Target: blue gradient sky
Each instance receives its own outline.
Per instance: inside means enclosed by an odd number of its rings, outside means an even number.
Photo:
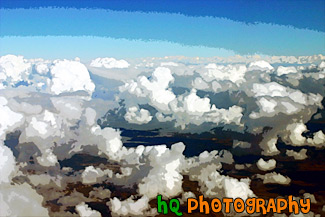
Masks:
[[[206,1],[202,3],[193,0],[183,1],[92,1],[44,1],[5,1],[1,4],[0,47],[1,55],[10,53],[23,55],[29,58],[41,57],[46,58],[73,58],[78,56],[86,60],[101,56],[109,56],[121,58],[126,58],[150,56],[173,56],[177,55],[192,56],[228,56],[236,54],[295,55],[325,54],[325,1],[245,1],[230,1]]]

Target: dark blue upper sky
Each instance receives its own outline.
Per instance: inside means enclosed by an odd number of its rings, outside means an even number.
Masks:
[[[325,32],[325,0],[239,0],[235,1],[225,0],[141,0],[1,0],[1,8],[28,8],[51,7],[82,8],[98,8],[114,10],[153,12],[180,13],[189,16],[205,16],[222,17],[237,21],[249,23],[261,22],[285,25],[291,25],[297,28],[307,28]]]

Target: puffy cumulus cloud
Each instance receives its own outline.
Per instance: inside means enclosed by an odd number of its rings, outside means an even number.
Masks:
[[[194,114],[198,113],[200,115],[206,112],[209,112],[211,109],[210,99],[205,97],[206,98],[200,98],[200,97],[196,95],[196,91],[197,90],[193,89],[190,94],[185,97],[184,100],[184,108],[190,113]]]
[[[278,67],[276,72],[277,76],[285,75],[293,73],[297,73],[298,72],[296,68],[293,66],[288,67],[280,66]]]
[[[2,82],[6,81],[9,85],[13,85],[21,81],[28,81],[28,77],[30,73],[31,65],[28,61],[21,56],[9,55],[4,56],[0,57],[0,81]]]
[[[272,83],[262,84],[257,83],[253,84],[253,90],[252,90],[255,95],[255,97],[263,96],[267,96],[276,97],[276,96],[283,97],[288,95],[288,93],[286,91],[286,87],[283,86],[275,82],[270,82]]]
[[[235,105],[230,107],[227,109],[220,109],[210,103],[210,99],[206,97],[202,98],[197,95],[197,91],[193,88],[190,93],[186,94],[183,96],[178,97],[178,102],[171,103],[172,111],[175,112],[171,115],[176,122],[176,126],[180,126],[184,129],[188,124],[200,125],[206,122],[214,123],[218,125],[219,124],[230,124],[232,123],[236,125],[241,125],[240,121],[243,115],[242,113],[243,109],[240,107]]]
[[[83,202],[81,203],[76,206],[76,210],[81,217],[101,217],[101,215],[98,211],[92,210],[92,209],[88,207],[88,205]]]
[[[97,144],[98,151],[99,150],[98,154],[100,155],[102,153],[106,155],[108,157],[112,159],[116,159],[117,160],[121,158],[121,153],[120,151],[123,145],[121,139],[120,132],[112,128],[106,128],[102,129],[97,125],[98,126],[94,126],[91,128],[91,132],[93,135],[96,142],[96,137],[98,137],[97,140],[98,142],[98,138],[99,138],[103,139]],[[96,144],[97,143],[91,143],[92,145],[96,145]],[[82,144],[87,146],[87,143]]]
[[[245,200],[249,197],[253,197],[254,196],[253,192],[250,188],[249,186],[250,184],[250,179],[248,178],[244,178],[239,180],[232,178],[227,177],[227,178],[224,179],[223,183],[225,190],[225,196],[227,197],[234,198],[234,199],[239,197]]]
[[[310,144],[317,147],[325,147],[325,136],[323,132],[324,131],[319,130],[321,131],[319,131],[315,133],[314,132],[313,138],[309,138],[308,137],[307,142]]]
[[[274,116],[276,110],[275,109],[278,104],[276,100],[270,99],[268,100],[267,98],[263,97],[259,99],[258,99],[257,103],[260,109],[260,111],[258,112],[252,112],[249,117],[253,119],[255,119],[264,116]]]
[[[250,118],[255,119],[263,117],[273,117],[279,114],[279,113],[283,113],[287,115],[293,115],[303,110],[306,107],[302,104],[300,104],[293,102],[292,101],[292,100],[286,98],[282,98],[274,99],[270,97],[261,97],[256,102],[259,107],[259,111],[257,112],[253,111],[249,116]]]
[[[90,66],[93,67],[103,67],[108,69],[115,68],[128,68],[130,64],[125,60],[121,59],[122,60],[117,60],[114,58],[110,58],[107,57],[103,58],[97,58],[91,61]]]
[[[287,132],[283,133],[283,137],[282,137],[287,144],[295,146],[313,146],[318,148],[322,148],[325,147],[325,136],[322,130],[315,132],[311,138],[306,138],[305,136],[301,135],[308,130],[306,125],[301,122],[297,122],[299,123],[292,123],[287,125],[286,127],[286,131]]]
[[[42,206],[43,197],[36,193],[37,192],[30,187],[27,183],[24,183],[20,185],[1,185],[0,200],[0,215],[3,216],[49,216],[48,210]]]
[[[227,65],[216,62],[201,62],[195,65],[190,62],[185,63],[182,58],[171,63],[163,59],[153,62],[152,68],[158,66],[151,75],[146,72],[135,80],[125,82],[120,88],[119,100],[124,101],[126,113],[130,107],[150,105],[152,108],[148,110],[153,117],[145,129],[149,129],[151,125],[156,126],[156,121],[163,122],[167,127],[168,122],[191,132],[191,129],[198,130],[197,126],[204,124],[214,127],[219,126],[241,131],[247,126],[247,130],[253,133],[260,133],[264,126],[275,127],[277,118],[282,118],[286,115],[296,117],[303,115],[303,119],[308,119],[307,115],[321,107],[322,90],[310,92],[305,89],[299,90],[299,82],[293,89],[289,79],[298,81],[293,77],[273,77],[269,72],[274,71],[272,64],[286,57],[268,59],[269,63],[261,59],[265,57],[255,57],[260,60],[239,64]],[[290,71],[288,75],[300,75],[299,79],[304,83],[304,73],[296,66],[286,66],[286,68],[276,67],[281,71]],[[182,74],[177,72],[180,68],[184,71],[189,71],[193,72],[192,76]],[[221,99],[218,99],[220,93],[226,99],[220,103]],[[272,118],[271,122],[268,125],[267,118]],[[247,115],[253,120],[246,120]],[[164,81],[162,74],[167,77]],[[152,85],[157,86],[154,91]],[[231,112],[234,117],[229,117]],[[231,102],[224,104],[227,100]],[[319,61],[319,57],[314,57]],[[242,121],[243,116],[245,121]]]
[[[265,171],[273,170],[276,166],[276,161],[273,159],[267,160],[269,161],[264,161],[264,159],[262,158],[260,158],[257,163],[257,166],[260,170]]]
[[[153,107],[158,111],[155,115],[159,121],[163,122],[170,121],[175,121],[175,126],[180,126],[184,129],[188,124],[200,125],[205,122],[220,124],[228,124],[232,123],[239,126],[242,115],[242,108],[236,105],[232,106],[227,109],[221,108],[217,108],[216,105],[211,105],[209,97],[198,97],[196,88],[188,92],[177,96],[171,89],[170,84],[175,80],[171,72],[168,68],[159,67],[153,72],[150,81],[147,77],[143,76],[138,77],[137,81],[131,81],[126,83],[120,87],[121,94],[119,98],[124,100],[125,104],[133,109],[135,104],[143,105],[148,104]],[[130,122],[131,119],[130,108],[124,117]]]
[[[157,213],[155,209],[151,209],[149,205],[149,201],[148,197],[144,196],[143,195],[140,199],[136,200],[131,196],[131,197],[121,202],[118,198],[114,197],[113,200],[112,198],[108,204],[110,207],[113,216],[153,216],[157,215]]]
[[[109,169],[104,170],[104,171],[99,168],[94,168],[93,166],[89,166],[87,167],[86,167],[84,171],[83,171],[81,175],[82,181],[82,183],[87,184],[97,183],[98,179],[103,177],[106,176],[111,178],[113,174],[113,172]]]
[[[35,69],[37,73],[41,74],[45,74],[49,72],[49,68],[48,64],[44,63],[40,62],[42,63],[35,64]]]
[[[274,70],[273,66],[269,65],[271,64],[264,60],[260,60],[252,62],[248,65],[248,70],[251,71],[257,70],[258,71],[266,72],[270,72]]]
[[[317,66],[321,69],[324,69],[325,67],[325,61],[323,61]]]
[[[5,135],[7,131],[11,131],[18,127],[23,121],[23,115],[19,113],[17,113],[11,110],[8,106],[8,100],[4,97],[0,97],[0,112],[1,116],[0,129],[0,139],[4,139]]]
[[[320,103],[322,99],[321,95],[310,94],[308,95],[302,93],[301,91],[292,89],[275,82],[271,82],[263,84],[255,83],[253,85],[252,93],[253,91],[255,97],[261,97],[265,96],[274,97],[286,97],[290,98],[293,102],[301,104],[308,104],[306,105]]]
[[[0,124],[2,133],[1,137],[5,138],[5,134],[16,129],[20,131],[19,143],[31,143],[37,146],[41,156],[36,156],[36,159],[39,164],[46,167],[54,166],[58,163],[58,159],[62,160],[69,157],[74,153],[82,151],[84,146],[92,146],[94,154],[98,149],[97,153],[103,154],[107,157],[118,158],[117,152],[122,146],[120,134],[117,130],[110,128],[101,129],[96,122],[97,114],[95,110],[85,105],[89,103],[89,98],[80,96],[69,96],[49,97],[38,94],[35,95],[37,101],[30,104],[20,101],[26,99],[21,96],[21,99],[17,100],[1,97],[1,106],[0,108],[5,115]],[[69,150],[66,149],[67,144],[69,144]],[[33,109],[25,111],[25,108]],[[14,112],[13,110],[22,112],[20,113]]]
[[[57,162],[57,157],[53,153],[54,142],[59,140],[64,137],[64,126],[63,119],[57,114],[51,112],[45,109],[41,114],[32,115],[30,116],[26,116],[26,124],[25,122],[26,127],[22,131],[22,133],[19,139],[21,143],[26,142],[33,142],[39,149],[43,156],[36,157],[39,163],[44,166],[54,166]]]
[[[286,155],[290,157],[292,157],[296,160],[303,160],[307,158],[308,157],[306,153],[307,153],[307,149],[302,149],[298,152],[293,151],[295,150],[286,150]]]
[[[124,117],[126,121],[130,122],[128,123],[140,124],[144,124],[148,123],[152,120],[152,116],[151,116],[149,111],[145,109],[140,109],[140,110],[135,106],[128,108],[128,110],[125,115]]]
[[[274,184],[289,185],[291,181],[292,180],[288,177],[287,177],[275,172],[271,172],[273,173],[268,173],[264,175],[257,174],[257,178],[258,178],[262,179],[264,184]]]
[[[2,182],[3,183],[9,183],[15,170],[15,168],[16,162],[12,152],[10,149],[2,144],[0,144],[0,175],[1,173],[0,182],[0,186]]]
[[[12,178],[18,173],[16,170],[16,161],[11,150],[7,147],[0,143],[0,171],[1,175],[0,180],[0,215],[3,216],[48,216],[48,210],[42,206],[43,198],[41,195],[37,194],[35,190],[31,188],[31,186],[26,183],[21,184],[17,184],[11,185]],[[30,209],[31,206],[34,209]]]
[[[159,194],[167,198],[174,197],[182,192],[182,182],[183,176],[180,174],[182,162],[184,160],[184,156],[182,154],[185,148],[184,143],[177,143],[172,146],[170,152],[165,146],[161,146],[157,148],[153,147],[149,150],[145,150],[149,152],[150,165],[152,168],[149,172],[147,176],[142,179],[138,186],[140,195],[147,195],[149,199],[155,198]]]
[[[316,94],[312,93],[306,94],[298,90],[287,87],[275,82],[270,82],[268,83],[253,83],[252,90],[248,90],[247,92],[250,96],[250,94],[256,98],[256,103],[259,109],[252,111],[249,115],[250,119],[273,118],[284,114],[288,116],[295,117],[299,118],[304,117],[303,119],[308,119],[307,114],[314,112],[319,108],[323,108],[321,102],[323,98],[320,94]],[[278,122],[271,123],[278,119],[274,119],[269,121],[269,126],[276,125]]]
[[[152,78],[149,80],[147,77],[143,76],[138,77],[137,82],[132,81],[120,87],[120,92],[127,92],[138,97],[143,98],[148,98],[150,104],[162,110],[170,110],[168,105],[171,101],[175,99],[174,93],[169,89],[169,83],[173,81],[174,79],[171,72],[168,68],[162,67],[157,67],[152,74]]]
[[[33,116],[25,130],[26,136],[27,138],[36,137],[40,137],[41,139],[45,139],[49,137],[61,137],[62,133],[60,129],[61,129],[62,123],[62,119],[57,115],[47,110],[44,111],[44,112],[38,115]]]
[[[277,144],[278,139],[277,137],[273,137],[273,135],[265,135],[265,136],[261,142],[259,144],[263,151],[262,152],[263,155],[270,156],[275,155],[280,153],[280,152],[277,148],[276,144]]]
[[[253,197],[255,195],[249,187],[250,183],[250,179],[248,178],[242,179],[240,180],[226,176],[220,174],[218,170],[221,168],[214,164],[210,164],[203,168],[196,174],[191,174],[189,180],[198,181],[201,189],[199,190],[206,196],[212,198],[217,196],[220,197],[228,197],[235,198],[239,197],[245,200],[249,197]]]
[[[241,131],[247,126],[247,130],[253,133],[260,133],[264,126],[275,127],[277,118],[282,118],[286,115],[296,117],[303,115],[303,119],[308,119],[307,115],[321,107],[322,90],[310,92],[305,89],[299,90],[299,83],[293,88],[287,77],[273,77],[269,72],[274,71],[272,64],[285,57],[268,59],[269,63],[263,60],[264,57],[258,57],[257,60],[245,64],[234,64],[230,65],[220,64],[216,61],[212,63],[207,61],[195,65],[190,62],[185,63],[182,57],[179,61],[165,62],[167,59],[161,59],[160,65],[158,59],[153,62],[152,68],[158,66],[151,75],[146,72],[135,80],[126,82],[120,89],[118,100],[122,100],[126,111],[131,107],[149,105],[154,108],[148,109],[154,119],[144,129],[149,129],[151,125],[156,126],[156,121],[163,122],[167,127],[168,122],[189,131],[193,129],[198,130],[197,126],[204,124],[214,127],[219,126]],[[286,66],[286,68],[276,67],[281,71],[298,71],[287,75],[299,74],[301,82],[304,80],[302,70],[295,66]],[[180,68],[185,71],[193,71],[192,77],[177,72]],[[158,78],[157,74],[163,69],[167,80],[163,81],[162,76]],[[220,103],[221,99],[218,99],[220,93],[226,100]],[[267,118],[274,118],[268,125]],[[230,112],[235,117],[227,117]],[[152,85],[155,85],[157,90],[153,90]],[[247,115],[253,120],[246,120]],[[289,79],[295,80],[294,76]],[[227,100],[231,102],[224,104]]]
[[[61,154],[60,156],[61,160],[70,156],[74,153],[77,153],[83,151],[83,148],[87,146],[92,147],[93,153],[97,155],[102,155],[107,158],[114,160],[117,160],[121,158],[123,152],[121,152],[122,146],[120,131],[109,127],[103,129],[97,124],[96,120],[97,114],[95,110],[90,107],[82,107],[81,111],[75,112],[81,114],[80,118],[74,120],[68,117],[70,116],[63,117],[67,114],[60,114],[63,116],[58,116],[64,119],[63,120],[63,124],[60,129],[61,129],[62,136],[53,140],[62,145],[55,146],[54,151]],[[65,144],[69,143],[69,141],[71,145],[68,152],[62,153],[61,148],[64,150]],[[73,112],[73,106],[71,112]]]
[[[39,164],[46,167],[55,166],[58,162],[57,156],[54,154],[53,153],[51,149],[46,149],[42,154],[42,155],[36,158]]]
[[[51,61],[40,59],[32,59],[28,60],[23,58],[22,56],[7,55],[0,57],[0,72],[1,90],[7,87],[16,88],[19,86],[27,86],[30,90],[54,94],[59,94],[67,92],[84,91],[91,95],[95,88],[94,84],[90,78],[89,73],[85,65],[78,61],[62,60],[57,60]]]
[[[294,124],[290,124],[285,128],[290,132],[289,137],[289,138],[291,142],[290,144],[297,145],[297,146],[306,144],[305,143],[306,139],[302,134],[303,132],[307,131],[307,128],[305,124],[301,123],[292,123]]]
[[[53,66],[51,68],[51,76],[52,74],[51,86],[50,88],[53,93],[58,94],[65,92],[72,92],[82,90],[84,90],[90,93],[94,92],[95,86],[91,80],[87,68],[82,63],[75,61],[64,60],[62,61],[55,61]]]
[[[40,164],[44,166],[54,166],[58,158],[54,154],[59,154],[60,161],[72,155],[71,154],[82,151],[84,146],[92,146],[97,149],[98,154],[103,154],[107,157],[118,158],[117,153],[122,146],[120,134],[117,130],[110,128],[101,129],[99,125],[96,122],[96,118],[97,114],[95,110],[83,105],[89,101],[81,97],[67,97],[66,96],[50,98],[49,104],[53,105],[39,114],[33,114],[25,117],[26,121],[24,129],[21,129],[22,132],[19,138],[20,143],[29,142],[33,142],[38,148],[43,156],[37,158]],[[66,150],[66,144],[70,144],[70,150]]]
[[[214,80],[219,81],[230,81],[234,83],[239,84],[243,83],[245,80],[244,76],[248,68],[244,65],[226,65],[228,66],[221,65],[217,65],[214,63],[210,63],[201,70],[198,70],[199,73],[206,82],[210,82]]]

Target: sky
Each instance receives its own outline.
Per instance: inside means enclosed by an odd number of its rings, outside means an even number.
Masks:
[[[112,0],[86,1],[11,1],[6,0],[1,3],[0,14],[1,18],[0,33],[0,55],[10,54],[23,55],[28,58],[73,58],[77,56],[87,60],[99,57],[107,56],[119,58],[129,58],[153,56],[199,56],[203,57],[220,56],[225,57],[237,54],[244,55],[256,54],[269,55],[291,55],[295,56],[321,54],[325,54],[325,1],[209,1],[195,1],[191,0],[183,1],[146,1],[142,0],[134,1],[116,1]]]

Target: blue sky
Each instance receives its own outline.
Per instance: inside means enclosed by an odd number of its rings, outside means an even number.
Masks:
[[[101,56],[110,56],[120,58],[128,58],[150,56],[173,56],[177,55],[192,56],[230,56],[235,54],[296,55],[325,54],[325,10],[320,7],[325,6],[324,1],[245,1],[233,1],[233,5],[226,1],[207,1],[203,4],[193,0],[183,1],[165,1],[165,5],[158,1],[84,1],[80,2],[72,1],[34,1],[30,2],[22,0],[20,1],[6,1],[1,5],[0,46],[1,55],[10,53],[23,55],[29,58],[41,57],[46,58],[73,58],[77,56],[87,60]]]

